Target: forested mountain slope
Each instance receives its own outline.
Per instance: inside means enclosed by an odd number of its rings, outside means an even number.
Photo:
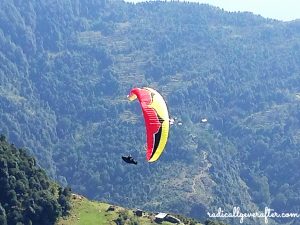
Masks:
[[[249,13],[229,13],[214,7],[192,3],[166,2],[155,2],[132,4],[119,1],[66,0],[60,1],[40,1],[2,0],[0,12],[0,132],[5,134],[19,146],[25,146],[36,155],[40,164],[47,169],[48,173],[62,183],[71,185],[74,190],[95,199],[105,200],[131,207],[178,212],[197,218],[207,217],[206,211],[214,212],[219,207],[229,211],[235,205],[247,212],[263,210],[266,205],[280,212],[300,212],[299,146],[300,140],[300,21],[284,22],[266,19]],[[149,86],[158,90],[166,99],[171,115],[178,117],[184,125],[172,127],[167,147],[159,162],[152,164],[146,164],[144,151],[145,129],[139,105],[127,102],[126,96],[133,86]],[[135,167],[124,165],[119,156],[128,152],[137,157],[139,164]],[[290,221],[289,219],[275,219],[278,223]],[[208,119],[207,124],[200,121],[204,118]]]
[[[7,142],[4,136],[0,136],[0,225],[13,225],[18,224],[35,225],[39,224],[52,225],[57,221],[60,216],[65,215],[70,208],[69,198],[71,193],[68,188],[63,189],[48,178],[45,172],[37,166],[34,158],[27,155],[24,149],[17,149],[14,145]]]

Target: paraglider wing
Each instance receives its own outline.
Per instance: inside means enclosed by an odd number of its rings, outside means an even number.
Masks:
[[[167,142],[169,130],[169,117],[167,107],[165,102],[162,96],[158,92],[153,89],[149,88],[135,88],[131,90],[129,96],[128,94],[128,98],[131,102],[137,98],[139,100],[142,110],[144,116],[147,136],[147,142],[146,157],[149,162],[154,162],[159,158],[163,151]]]

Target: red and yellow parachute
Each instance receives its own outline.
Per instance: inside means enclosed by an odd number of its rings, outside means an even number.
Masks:
[[[147,142],[146,157],[149,162],[154,162],[159,158],[163,151],[167,142],[169,130],[169,117],[167,107],[165,102],[162,96],[158,92],[153,89],[146,87],[142,88],[133,88],[127,98],[131,101],[135,100],[136,98],[139,100],[143,113],[145,121],[147,137]]]

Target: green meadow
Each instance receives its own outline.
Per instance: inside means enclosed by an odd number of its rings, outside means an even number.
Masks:
[[[143,212],[143,216],[136,216],[133,209],[126,209],[122,207],[112,205],[105,203],[93,201],[90,201],[84,197],[77,195],[73,195],[71,200],[72,208],[69,215],[60,219],[55,225],[111,225],[119,224],[130,225],[151,225],[158,224],[154,220],[155,218],[155,213]],[[190,219],[185,219],[184,224],[195,224],[202,225]],[[159,223],[159,224],[164,225],[171,225],[172,223],[164,221],[165,222]],[[110,207],[114,210],[109,210]]]

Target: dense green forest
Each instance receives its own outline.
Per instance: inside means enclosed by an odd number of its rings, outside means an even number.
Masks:
[[[105,0],[42,1],[2,0],[0,11],[0,131],[18,146],[23,147],[36,156],[39,164],[46,169],[48,174],[64,185],[70,185],[73,190],[94,199],[103,200],[129,207],[137,207],[150,210],[180,213],[200,219],[207,218],[207,212],[216,212],[219,207],[230,212],[235,205],[245,212],[263,211],[266,206],[278,212],[300,212],[300,21],[284,22],[268,19],[249,13],[231,13],[206,5],[192,3],[156,1],[137,4]],[[132,87],[148,86],[157,89],[166,99],[171,116],[177,116],[183,125],[171,127],[168,145],[159,162],[152,164],[146,163],[144,150],[145,138],[144,123],[138,103],[127,103],[126,96]],[[121,161],[121,154],[133,154],[140,163],[135,167],[126,165]],[[296,223],[294,218],[275,218],[271,223]],[[200,122],[204,117],[208,123]],[[240,223],[235,219],[231,223]]]
[[[34,158],[29,156],[24,149],[18,149],[13,145],[8,143],[5,137],[1,135],[0,140],[0,225],[33,225],[38,224],[49,225],[53,225],[60,216],[66,215],[70,207],[69,198],[71,193],[69,188],[62,188],[49,179],[44,171],[38,167]]]

